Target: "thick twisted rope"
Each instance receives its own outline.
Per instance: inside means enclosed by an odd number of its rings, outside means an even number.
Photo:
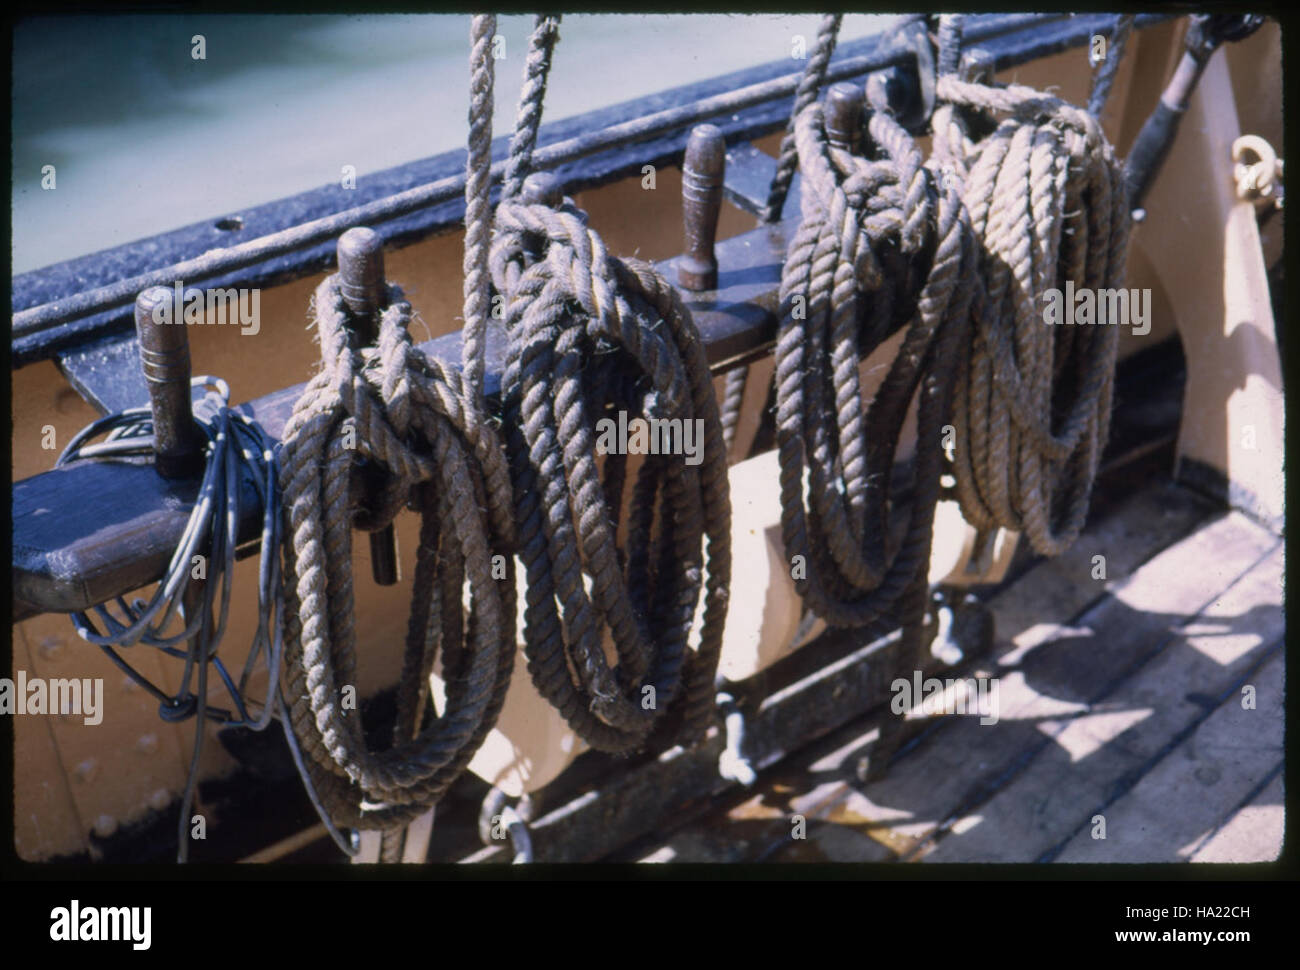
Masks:
[[[1094,116],[1100,116],[1108,98],[1135,21],[1134,14],[1118,15],[1110,38],[1106,57],[1100,62],[1094,75],[1088,105],[1088,112]]]
[[[842,15],[825,15],[820,23],[815,44],[796,90],[793,108],[778,154],[778,163],[769,187],[769,195],[759,220],[765,224],[779,221],[798,166],[798,159],[795,137],[795,120],[803,110],[816,101],[825,80],[829,62],[833,54],[842,20]],[[727,449],[731,451],[742,410],[748,375],[748,367],[732,369],[725,375],[721,418]]]
[[[299,398],[285,431],[280,468],[291,537],[286,549],[286,663],[292,722],[314,785],[336,824],[393,832],[434,805],[472,758],[501,711],[512,670],[515,642],[514,534],[509,473],[504,450],[483,406],[484,338],[489,303],[487,202],[490,135],[492,18],[475,18],[472,30],[472,91],[467,206],[464,373],[425,356],[412,345],[408,328],[412,308],[389,286],[376,349],[351,346],[348,311],[335,275],[322,282],[314,297],[324,367]],[[422,517],[393,745],[382,752],[367,748],[359,716],[342,705],[344,688],[355,685],[356,660],[351,565],[351,527],[383,528],[408,501]],[[387,472],[387,483],[378,496],[356,496],[356,462],[363,456]],[[428,679],[439,656],[447,701],[441,716],[429,709]],[[493,579],[493,556],[504,556],[504,578]],[[468,582],[468,610],[462,598]]]
[[[955,184],[925,167],[913,141],[888,113],[873,114],[868,133],[883,156],[878,161],[861,158],[827,143],[820,104],[813,104],[795,122],[799,161],[804,180],[802,221],[788,253],[781,286],[781,317],[776,353],[778,455],[781,469],[782,524],[787,556],[802,556],[807,572],[795,582],[810,609],[832,625],[865,626],[886,615],[899,617],[907,634],[917,636],[922,621],[933,518],[939,492],[941,427],[947,410],[951,368],[967,322],[966,282],[974,263],[968,227]],[[896,449],[908,405],[919,390],[918,441],[911,486],[911,507],[901,537],[892,527],[892,483]],[[909,321],[902,347],[864,416],[859,364],[900,323]]]
[[[293,725],[312,769],[313,782],[338,825],[380,829],[407,823],[437,801],[475,752],[500,710],[512,667],[514,643],[514,581],[492,579],[492,556],[513,549],[508,473],[497,438],[460,372],[423,356],[409,341],[409,307],[391,287],[378,349],[355,350],[348,345],[347,312],[335,276],[317,288],[315,311],[326,367],[307,387],[285,429],[281,477],[288,513],[290,542],[286,550],[286,659]],[[351,565],[351,534],[355,510],[354,467],[363,455],[403,485],[422,518],[402,679],[398,689],[398,722],[394,746],[379,753],[366,749],[359,716],[343,707],[344,687],[357,684]],[[440,650],[448,704],[440,717],[427,710],[427,677]],[[397,510],[371,511],[370,528],[382,528]],[[469,616],[465,618],[461,596],[466,580],[470,588]],[[350,429],[357,447],[347,448]]]
[[[1118,334],[1117,326],[1052,326],[1045,322],[1043,297],[1049,288],[1107,289],[1122,286],[1129,224],[1122,171],[1093,114],[1020,85],[997,88],[944,76],[939,79],[938,94],[946,106],[935,114],[935,157],[963,186],[963,198],[982,251],[973,300],[971,340],[958,369],[953,421],[955,426],[954,467],[959,501],[966,519],[981,531],[999,527],[1025,532],[1037,553],[1054,556],[1069,546],[1081,531],[1109,422]],[[1065,308],[1072,325],[1073,307]]]
[[[521,551],[528,582],[524,635],[530,671],[539,690],[590,745],[604,751],[626,753],[643,747],[657,728],[673,739],[695,740],[707,726],[727,604],[730,568],[729,495],[722,432],[700,336],[674,289],[646,262],[616,260],[571,205],[558,212],[543,205],[500,204],[492,257],[493,282],[507,297],[508,362],[503,386]],[[619,413],[703,425],[702,463],[693,466],[680,454],[647,455],[636,476],[624,547],[618,544],[627,455],[615,450],[606,456],[603,482],[597,467],[596,420]],[[697,646],[687,643],[703,585],[704,615]],[[602,643],[608,630],[617,662],[611,667]]]
[[[780,219],[784,203],[798,166],[796,143],[795,121],[817,98],[825,79],[827,70],[836,45],[838,34],[843,17],[839,14],[823,16],[818,29],[815,45],[796,89],[793,109],[779,150],[777,167],[770,186],[768,200],[760,218],[763,223],[774,223]]]
[[[712,681],[721,647],[730,572],[729,496],[721,429],[700,337],[675,290],[646,263],[614,259],[570,202],[557,210],[518,202],[531,162],[559,19],[539,17],[532,35],[503,201],[498,207],[491,261],[492,283],[505,297],[509,354],[502,388],[522,557],[528,581],[524,636],[530,672],[540,691],[592,747],[621,754],[639,750],[657,730],[665,738],[692,740],[702,735],[712,709]],[[697,468],[680,455],[648,456],[636,476],[624,545],[618,545],[627,458],[620,450],[605,455],[603,481],[596,464],[595,420],[618,412],[703,425],[702,464]],[[703,589],[704,625],[693,650],[688,640]],[[605,631],[612,640],[615,663],[605,653]]]
[[[515,198],[521,193],[524,181],[532,167],[532,157],[542,116],[552,55],[559,38],[560,15],[537,15],[530,39],[525,65],[525,72],[514,133],[511,141],[502,198]]]
[[[471,19],[471,76],[465,198],[466,202],[463,271],[464,326],[462,336],[462,354],[466,379],[471,388],[481,388],[483,383],[487,321],[490,313],[491,283],[487,269],[490,241],[491,140],[493,107],[494,63],[490,50],[496,30],[496,17],[489,15],[478,15]]]

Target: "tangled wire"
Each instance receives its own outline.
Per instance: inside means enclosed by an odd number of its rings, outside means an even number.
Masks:
[[[282,648],[279,632],[279,513],[274,443],[258,424],[229,408],[229,387],[222,379],[205,376],[192,379],[193,388],[211,388],[195,410],[196,424],[205,435],[205,468],[193,510],[163,576],[149,601],[115,598],[120,618],[103,603],[93,607],[104,633],[85,611],[71,614],[74,625],[81,638],[100,647],[113,663],[160,703],[160,717],[173,723],[196,717],[195,737],[178,822],[178,862],[188,859],[190,810],[194,797],[207,721],[263,731],[280,709],[277,691]],[[229,613],[238,531],[245,503],[245,483],[251,484],[263,513],[257,599],[259,623],[237,686],[218,655]],[[77,434],[56,461],[57,468],[78,460],[150,456],[153,452],[153,423],[150,407],[129,409],[96,421]],[[178,692],[168,695],[132,666],[118,651],[142,643],[184,662]],[[256,716],[249,711],[248,685],[260,656],[268,673],[267,693]],[[216,670],[231,700],[234,712],[208,705],[208,667]],[[184,629],[168,635],[179,613]],[[87,443],[104,434],[101,444]]]

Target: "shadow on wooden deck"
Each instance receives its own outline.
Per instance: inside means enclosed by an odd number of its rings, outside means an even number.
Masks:
[[[1237,512],[1216,511],[1179,486],[1162,483],[1146,485],[1094,522],[1071,550],[1058,559],[1038,563],[988,601],[996,620],[997,646],[984,661],[951,676],[996,679],[997,723],[983,724],[978,714],[915,717],[915,731],[879,782],[861,782],[860,759],[869,754],[885,712],[856,721],[764,774],[755,790],[715,806],[707,814],[640,844],[623,858],[683,862],[764,861],[1090,862],[1269,861],[1279,857],[1283,836],[1283,541]]]

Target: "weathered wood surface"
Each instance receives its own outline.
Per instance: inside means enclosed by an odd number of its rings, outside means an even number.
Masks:
[[[1074,548],[1059,559],[1041,562],[990,601],[997,623],[996,659],[949,676],[995,675],[999,682],[999,721],[981,725],[979,716],[939,715],[895,760],[887,776],[874,784],[859,781],[860,759],[870,754],[887,713],[859,719],[760,778],[755,794],[733,799],[632,848],[628,857],[651,861],[822,861],[1035,862],[1261,861],[1276,858],[1281,846],[1283,546],[1273,535],[1237,512],[1215,513],[1177,486],[1148,486],[1088,529]],[[795,813],[807,816],[806,840],[791,838]],[[1106,580],[1092,579],[1094,555],[1106,556]],[[1106,840],[1092,838],[1097,814],[1106,817]],[[1253,685],[1255,709],[1242,708],[1242,688]]]
[[[709,799],[735,785],[720,776],[717,763],[726,743],[717,728],[711,728],[706,740],[689,751],[676,746],[651,761],[621,772],[607,784],[543,816],[531,828],[536,862],[595,862],[637,838],[690,799]],[[886,697],[886,677],[904,663],[901,638],[895,632],[867,645],[794,684],[765,698],[748,724],[745,753],[758,770],[789,756],[796,749],[837,728],[855,712],[876,706]],[[505,861],[510,857],[504,847],[487,847],[461,860],[467,862]]]

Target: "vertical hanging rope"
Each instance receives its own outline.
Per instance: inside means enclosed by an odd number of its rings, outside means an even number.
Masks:
[[[491,282],[487,266],[490,243],[491,142],[492,138],[494,62],[490,49],[496,32],[496,17],[491,15],[475,15],[471,22],[471,69],[468,141],[466,166],[463,307],[462,356],[465,378],[471,389],[481,389],[484,376],[485,343],[491,296]]]
[[[777,168],[773,177],[766,206],[759,219],[764,223],[772,223],[780,220],[785,200],[798,165],[795,131],[795,119],[814,103],[824,82],[829,63],[834,51],[843,15],[824,15],[819,26],[815,45],[796,90],[793,109],[780,148]]]
[[[498,207],[491,263],[494,286],[505,296],[509,353],[503,388],[522,559],[528,576],[525,639],[530,673],[540,691],[591,746],[608,752],[630,753],[658,737],[692,742],[702,735],[711,715],[713,686],[726,612],[730,570],[730,510],[721,427],[700,336],[674,289],[646,262],[616,259],[568,200],[558,208],[517,202],[511,191]],[[627,458],[620,450],[597,451],[596,420],[617,417],[654,419],[692,432],[699,426],[697,465],[681,454],[646,455],[633,484],[630,518],[621,526]],[[514,145],[531,146],[553,45],[537,35],[554,29],[539,19],[530,59]],[[701,594],[704,602],[703,626],[693,649],[690,635]],[[604,453],[603,478],[596,463]]]
[[[788,252],[781,288],[781,319],[776,352],[778,454],[781,468],[782,524],[786,555],[801,558],[807,573],[795,583],[809,608],[831,625],[862,626],[890,614],[914,642],[921,632],[933,516],[939,492],[940,432],[947,410],[955,352],[966,330],[969,275],[974,264],[967,225],[955,184],[942,173],[928,170],[911,138],[888,113],[873,113],[868,130],[879,160],[859,157],[827,143],[821,104],[810,105],[796,120],[798,156],[805,183],[803,220]],[[919,391],[917,445],[906,526],[899,538],[891,510],[900,497],[891,488],[901,427],[911,400]],[[901,349],[866,411],[859,382],[860,361],[901,321],[909,321]]]
[[[1049,288],[1108,289],[1122,286],[1129,224],[1122,171],[1094,115],[1020,85],[1001,88],[966,82],[949,75],[939,78],[939,97],[947,105],[935,127],[935,155],[963,185],[963,198],[982,252],[972,308],[973,326],[968,352],[960,358],[954,413],[954,474],[965,519],[982,531],[1000,527],[1025,532],[1039,555],[1057,555],[1070,545],[1082,529],[1109,422],[1118,326],[1052,326],[1044,318],[1044,296]]]
[[[353,347],[349,313],[336,274],[323,281],[313,300],[324,368],[308,385],[285,428],[281,471],[289,528],[285,550],[286,674],[294,734],[302,744],[305,766],[334,824],[389,832],[421,815],[437,802],[468,763],[500,713],[511,676],[515,647],[514,531],[509,473],[501,442],[483,407],[484,332],[487,313],[487,178],[476,177],[490,147],[491,22],[476,18],[473,25],[470,157],[471,177],[467,182],[466,328],[463,372],[426,357],[410,342],[410,308],[397,288],[388,286],[377,347]],[[421,524],[393,744],[380,752],[367,747],[358,711],[345,703],[345,687],[356,693],[356,643],[351,570],[351,532],[354,525],[374,531],[387,525],[406,503],[421,513]],[[362,455],[387,472],[387,481],[377,494],[359,494],[355,465]],[[429,703],[429,677],[439,659],[447,698],[441,715]]]
[[[938,44],[938,54],[935,68],[939,74],[951,74],[957,72],[960,62],[962,39],[964,31],[964,14],[947,14],[939,17]]]
[[[542,116],[552,55],[559,38],[560,15],[547,16],[538,15],[530,38],[515,130],[511,141],[502,197],[512,199],[520,196],[524,180],[532,169],[532,157]]]
[[[779,151],[777,167],[770,185],[768,199],[760,218],[761,223],[770,224],[780,220],[786,199],[798,166],[795,138],[795,120],[801,112],[816,100],[823,85],[843,18],[837,14],[824,16],[819,26],[814,48],[796,90],[793,108]],[[721,418],[726,446],[731,450],[738,425],[747,383],[748,367],[732,369],[725,376]]]

